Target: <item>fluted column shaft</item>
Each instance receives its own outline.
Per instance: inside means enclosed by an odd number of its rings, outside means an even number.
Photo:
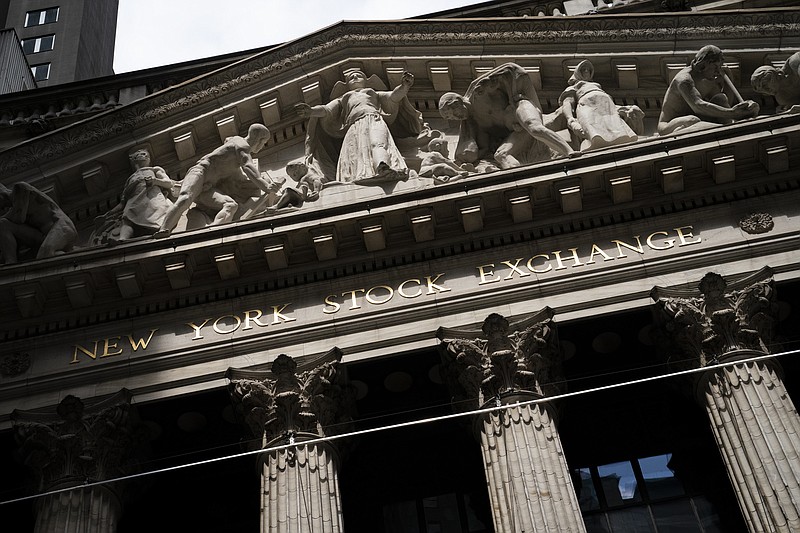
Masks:
[[[779,374],[775,361],[761,360],[742,362],[709,371],[699,381],[698,392],[707,412],[713,432],[750,531],[785,533],[800,531],[800,418]],[[762,355],[757,352],[741,351],[728,354],[721,362]]]
[[[261,533],[339,533],[343,532],[341,500],[338,479],[339,456],[336,446],[319,438],[348,430],[351,419],[353,396],[343,369],[339,367],[341,351],[334,349],[317,360],[306,362],[308,370],[302,371],[294,359],[282,354],[274,361],[270,371],[253,371],[229,369],[230,390],[233,401],[253,435],[264,450],[259,456],[261,475]]]
[[[447,381],[454,398],[462,408],[493,408],[475,418],[475,428],[480,440],[496,533],[545,532],[581,533],[586,531],[556,425],[554,408],[550,403],[530,402],[559,392],[563,386],[561,371],[561,355],[551,308],[546,308],[512,323],[496,313],[488,316],[480,330],[439,329],[437,335],[442,341],[442,359]]]
[[[300,442],[294,447],[282,450],[265,452],[261,457],[262,485],[261,532],[286,533],[336,532],[342,531],[342,514],[340,496],[338,488],[338,464],[336,450],[325,443],[306,443]]]
[[[495,532],[576,532],[585,531],[576,495],[563,452],[560,439],[549,407],[543,403],[522,405],[510,405],[502,410],[491,411],[481,417],[480,437],[485,469],[493,512]],[[527,397],[520,395],[516,400],[533,399],[532,395]]]
[[[117,495],[111,490],[102,486],[91,486],[48,495],[43,497],[37,502],[36,509],[35,533],[116,533],[118,520],[121,512],[121,506]],[[81,480],[75,480],[66,486],[78,485]]]
[[[657,330],[661,335],[660,346],[667,351],[669,364],[676,369],[696,369],[694,386],[697,399],[707,412],[710,424],[745,521],[751,533],[787,533],[800,531],[800,417],[784,386],[778,361],[767,357],[779,314],[771,269],[766,268],[731,284],[719,274],[709,273],[704,276],[696,289],[674,289],[655,287],[651,295],[656,301]]]

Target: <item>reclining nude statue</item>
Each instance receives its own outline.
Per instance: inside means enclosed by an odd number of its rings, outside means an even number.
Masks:
[[[0,183],[0,258],[5,265],[17,263],[22,250],[27,249],[34,253],[36,259],[52,257],[72,250],[78,236],[76,228],[72,221],[50,197],[28,183],[18,182],[10,189]]]
[[[780,69],[770,65],[766,65],[756,68],[751,77],[751,85],[756,92],[774,96],[777,105],[775,109],[779,112],[800,112],[800,52],[796,52],[788,58]]]
[[[658,133],[662,135],[708,128],[731,123],[736,120],[756,117],[759,112],[759,105],[751,100],[744,101],[723,69],[723,52],[717,47],[710,44],[700,49],[689,66],[685,67],[675,75],[665,93],[658,125]]]
[[[327,104],[311,106],[305,103],[296,104],[295,109],[300,116],[309,119],[306,141],[306,162],[309,168],[315,168],[328,180],[368,185],[408,180],[410,171],[398,146],[402,140],[411,139],[411,144],[426,142],[433,134],[422,121],[422,116],[406,98],[414,80],[413,74],[404,72],[400,85],[389,91],[378,77],[374,75],[369,78],[359,69],[347,73],[346,83],[337,82],[331,93],[332,100]]]
[[[594,67],[589,60],[583,60],[576,67],[567,87],[562,93],[559,100],[566,124],[582,151],[635,141],[642,132],[644,113],[638,106],[617,106],[610,95],[603,91],[599,83],[593,81]]]
[[[546,118],[542,112],[538,96],[528,73],[520,66],[514,63],[505,63],[483,74],[471,82],[463,96],[453,92],[444,93],[439,100],[439,112],[444,119],[461,121],[458,144],[454,156],[456,162],[473,164],[477,167],[480,161],[491,158],[503,169],[552,158],[553,154],[565,156],[580,155],[560,135],[546,126]]]

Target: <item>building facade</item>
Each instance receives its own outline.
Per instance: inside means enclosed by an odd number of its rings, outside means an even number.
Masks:
[[[112,75],[118,6],[118,0],[84,0],[72,1],[62,4],[41,0],[3,0],[0,4],[0,14],[6,28],[13,28],[17,33],[37,87],[43,87],[104,76]]]
[[[494,13],[489,5],[481,16],[339,24],[135,99],[97,109],[83,118],[8,145],[0,154],[4,201],[0,375],[0,520],[14,531],[263,531],[354,532],[683,531],[716,532],[796,531],[800,527],[797,394],[800,252],[798,182],[800,115],[788,111],[800,98],[792,81],[774,96],[756,91],[750,77],[765,65],[790,76],[800,43],[798,7],[528,17]],[[54,223],[39,225],[41,211]]]

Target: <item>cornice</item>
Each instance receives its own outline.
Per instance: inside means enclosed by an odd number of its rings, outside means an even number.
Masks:
[[[80,150],[110,136],[133,134],[137,128],[173,117],[199,106],[291,72],[291,76],[300,76],[311,66],[376,47],[394,49],[396,56],[428,54],[433,50],[445,57],[449,48],[456,56],[468,49],[478,53],[508,52],[520,45],[545,53],[554,49],[577,51],[584,44],[596,49],[603,45],[642,43],[667,54],[722,40],[752,40],[754,45],[767,39],[779,41],[783,47],[800,46],[800,9],[776,8],[755,11],[710,12],[683,14],[614,15],[486,19],[411,20],[387,22],[343,22],[292,42],[281,45],[203,76],[36,138],[0,153],[0,174],[6,179],[27,169]]]

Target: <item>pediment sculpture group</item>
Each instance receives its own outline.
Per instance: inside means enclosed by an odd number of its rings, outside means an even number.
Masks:
[[[196,162],[179,182],[171,178],[166,170],[152,164],[150,153],[141,147],[130,154],[132,172],[124,184],[119,204],[98,218],[87,245],[98,246],[145,236],[164,237],[171,234],[185,215],[187,228],[196,228],[275,214],[317,200],[325,188],[345,184],[381,186],[420,177],[441,185],[477,173],[489,172],[561,157],[576,157],[587,151],[637,141],[643,134],[643,111],[636,106],[618,106],[594,79],[594,67],[588,59],[578,63],[553,113],[544,113],[530,75],[516,63],[505,63],[475,78],[464,93],[446,92],[438,101],[440,116],[460,126],[453,154],[441,132],[431,129],[407,97],[415,78],[406,71],[396,87],[389,89],[377,76],[351,70],[333,89],[329,103],[321,105],[296,104],[297,115],[308,119],[303,157],[286,165],[285,176],[275,177],[259,169],[253,157],[264,148],[271,134],[264,124],[251,124],[245,137],[234,136]],[[722,50],[710,44],[700,49],[691,63],[676,74],[665,92],[656,134],[663,136],[698,130],[758,116],[759,104],[743,99],[724,70]],[[22,181],[10,189],[0,183],[0,264],[13,264],[19,260],[51,257],[77,248],[78,233],[73,222],[47,194]],[[778,112],[800,111],[800,51],[787,59],[782,68],[767,65],[757,68],[750,79],[754,91],[775,97]]]

